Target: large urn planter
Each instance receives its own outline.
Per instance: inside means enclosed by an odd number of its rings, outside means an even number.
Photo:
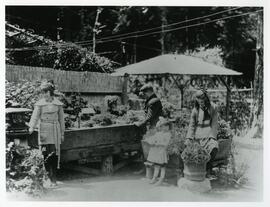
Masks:
[[[183,190],[187,190],[196,193],[205,193],[210,191],[211,189],[211,184],[209,180],[210,179],[206,179],[206,163],[196,164],[198,163],[192,163],[188,162],[190,163],[184,163],[184,177],[179,179],[177,185],[178,183],[178,187]]]
[[[181,155],[181,157],[184,163],[184,177],[179,179],[178,182],[178,187],[181,189],[188,190],[194,192],[204,193],[210,191],[211,189],[211,185],[209,179],[206,179],[206,163],[210,160],[210,156],[204,148],[197,142],[193,140],[191,140],[188,144],[184,150]]]
[[[185,178],[192,181],[203,181],[205,179],[206,175],[206,163],[201,163],[199,164],[191,162],[189,163],[184,163],[184,178]]]

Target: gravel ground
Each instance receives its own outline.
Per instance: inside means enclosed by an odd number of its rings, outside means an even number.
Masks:
[[[51,201],[177,201],[181,202],[188,201],[218,201],[222,202],[231,201],[239,201],[243,202],[252,201],[262,201],[262,197],[263,193],[262,189],[263,185],[263,151],[259,144],[254,147],[254,140],[248,144],[246,140],[242,142],[237,139],[236,146],[237,152],[236,159],[238,163],[247,163],[249,167],[246,174],[249,180],[246,186],[239,189],[223,189],[222,186],[215,186],[212,191],[206,194],[198,194],[184,191],[173,184],[176,180],[170,179],[162,186],[154,186],[141,179],[143,175],[134,175],[134,171],[138,170],[138,164],[133,164],[124,168],[111,177],[93,176],[70,172],[61,173],[59,179],[60,181],[59,188],[50,190],[40,199],[35,199],[16,194],[7,194],[8,200],[28,200]]]

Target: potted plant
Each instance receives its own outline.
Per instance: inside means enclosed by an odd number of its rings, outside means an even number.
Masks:
[[[181,157],[184,163],[184,177],[189,180],[196,181],[202,181],[205,179],[206,171],[206,163],[210,160],[210,156],[207,152],[199,143],[196,139],[192,139],[194,140],[190,140],[186,143],[186,147],[184,150],[181,155]]]

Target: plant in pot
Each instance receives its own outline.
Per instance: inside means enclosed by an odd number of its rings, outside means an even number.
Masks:
[[[183,152],[182,151],[181,157],[184,163],[184,177],[189,180],[194,181],[202,181],[205,179],[206,173],[206,163],[210,160],[210,156],[207,152],[199,143],[196,139],[191,139],[193,140],[188,140],[186,143],[186,147]]]

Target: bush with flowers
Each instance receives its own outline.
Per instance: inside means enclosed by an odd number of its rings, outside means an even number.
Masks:
[[[44,167],[44,162],[43,157],[39,149],[32,149],[16,145],[11,141],[6,148],[6,190],[9,192],[23,192],[31,196],[41,196],[45,192],[44,183],[47,177],[46,171]]]
[[[218,140],[221,139],[232,139],[233,137],[233,131],[231,129],[229,122],[224,121],[226,120],[220,119],[218,122],[219,125],[218,130],[217,138]]]

